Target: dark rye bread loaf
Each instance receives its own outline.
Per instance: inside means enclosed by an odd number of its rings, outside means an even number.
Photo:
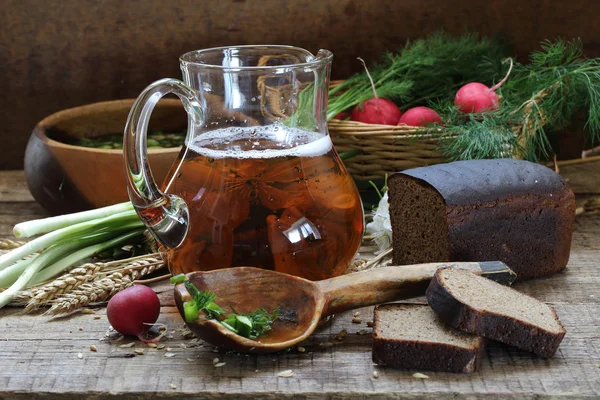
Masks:
[[[462,331],[478,335],[547,357],[554,355],[566,332],[553,308],[546,304],[506,286],[476,275],[468,271],[455,268],[440,268],[436,272],[426,292],[429,305],[443,321]]]
[[[480,337],[459,331],[442,322],[427,305],[407,304],[384,304],[376,307],[374,313],[373,342],[373,361],[378,364],[408,369],[423,369],[450,372],[462,372],[467,373],[475,371],[478,367],[484,352],[484,339]]]
[[[568,263],[575,212],[574,194],[562,178],[548,167],[521,160],[500,159],[462,161],[406,170],[388,178],[390,215],[393,241],[393,263],[399,265],[432,262],[461,261],[503,261],[517,273],[518,279],[527,279],[549,275],[561,271]]]

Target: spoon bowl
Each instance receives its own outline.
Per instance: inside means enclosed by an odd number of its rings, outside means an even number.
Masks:
[[[208,319],[202,310],[196,322],[185,322],[196,336],[213,345],[241,352],[264,353],[280,351],[295,345],[304,340],[314,331],[322,318],[332,314],[356,308],[415,297],[423,295],[433,275],[438,268],[450,266],[467,269],[497,281],[510,284],[516,276],[504,263],[486,262],[434,263],[382,268],[354,273],[316,282],[283,273],[251,267],[241,267],[222,269],[205,272],[191,272],[185,276],[200,291],[211,292],[216,295],[215,303],[228,312],[247,314],[260,308],[270,312],[278,308],[279,316],[272,326],[272,330],[255,340],[243,337],[231,331],[217,321]],[[178,283],[175,287],[175,300],[180,314],[184,316],[183,303],[193,300],[184,283]]]
[[[279,308],[279,318],[274,322],[272,331],[256,340],[247,339],[234,333],[215,320],[208,320],[201,312],[198,320],[188,325],[195,335],[208,342],[236,351],[267,352],[278,351],[289,347],[307,338],[316,327],[320,319],[325,300],[315,283],[295,276],[252,267],[240,267],[204,272],[194,272],[187,275],[189,281],[201,291],[210,291],[216,295],[216,301],[226,312],[249,313],[263,307],[268,313]],[[183,316],[183,303],[192,299],[183,284],[177,284],[175,290],[175,299],[179,311]],[[243,282],[243,284],[233,284],[231,283]]]

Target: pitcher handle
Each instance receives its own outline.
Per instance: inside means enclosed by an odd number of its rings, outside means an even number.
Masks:
[[[167,248],[177,247],[184,239],[188,230],[189,218],[188,207],[184,200],[176,195],[163,193],[157,186],[149,166],[147,154],[147,129],[151,113],[158,101],[165,95],[171,93],[177,95],[182,102],[189,116],[188,123],[199,123],[203,117],[202,109],[193,90],[180,80],[167,78],[155,82],[148,86],[137,98],[130,111],[124,132],[124,157],[125,175],[129,197],[134,206],[139,217],[160,243]]]

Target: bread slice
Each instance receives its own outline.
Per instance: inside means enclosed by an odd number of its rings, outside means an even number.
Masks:
[[[534,298],[465,270],[454,268],[440,268],[436,272],[427,290],[426,295],[430,306],[442,320],[460,330],[482,336],[535,353],[544,357],[550,357],[554,355],[566,332],[553,308]]]
[[[459,331],[442,322],[427,305],[407,304],[384,304],[376,307],[374,313],[373,342],[373,361],[378,364],[410,369],[423,369],[450,372],[462,372],[467,373],[475,371],[478,367],[484,351],[484,338]]]

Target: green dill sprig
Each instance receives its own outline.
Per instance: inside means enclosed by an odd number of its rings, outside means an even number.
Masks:
[[[518,65],[515,78],[511,80],[503,94],[511,106],[516,109],[515,115],[519,118],[525,132],[524,143],[528,149],[527,158],[538,159],[530,151],[537,150],[547,159],[550,155],[550,146],[547,131],[560,130],[570,126],[581,113],[585,121],[585,135],[592,144],[600,139],[600,59],[590,59],[583,56],[583,47],[580,39],[569,41],[560,40],[542,42],[541,50],[531,53],[529,65]]]
[[[270,313],[262,308],[260,308],[255,311],[244,316],[248,317],[252,324],[252,329],[249,338],[251,339],[255,339],[265,334],[272,329],[272,325],[274,321],[278,318],[280,313],[279,309],[275,309]]]

